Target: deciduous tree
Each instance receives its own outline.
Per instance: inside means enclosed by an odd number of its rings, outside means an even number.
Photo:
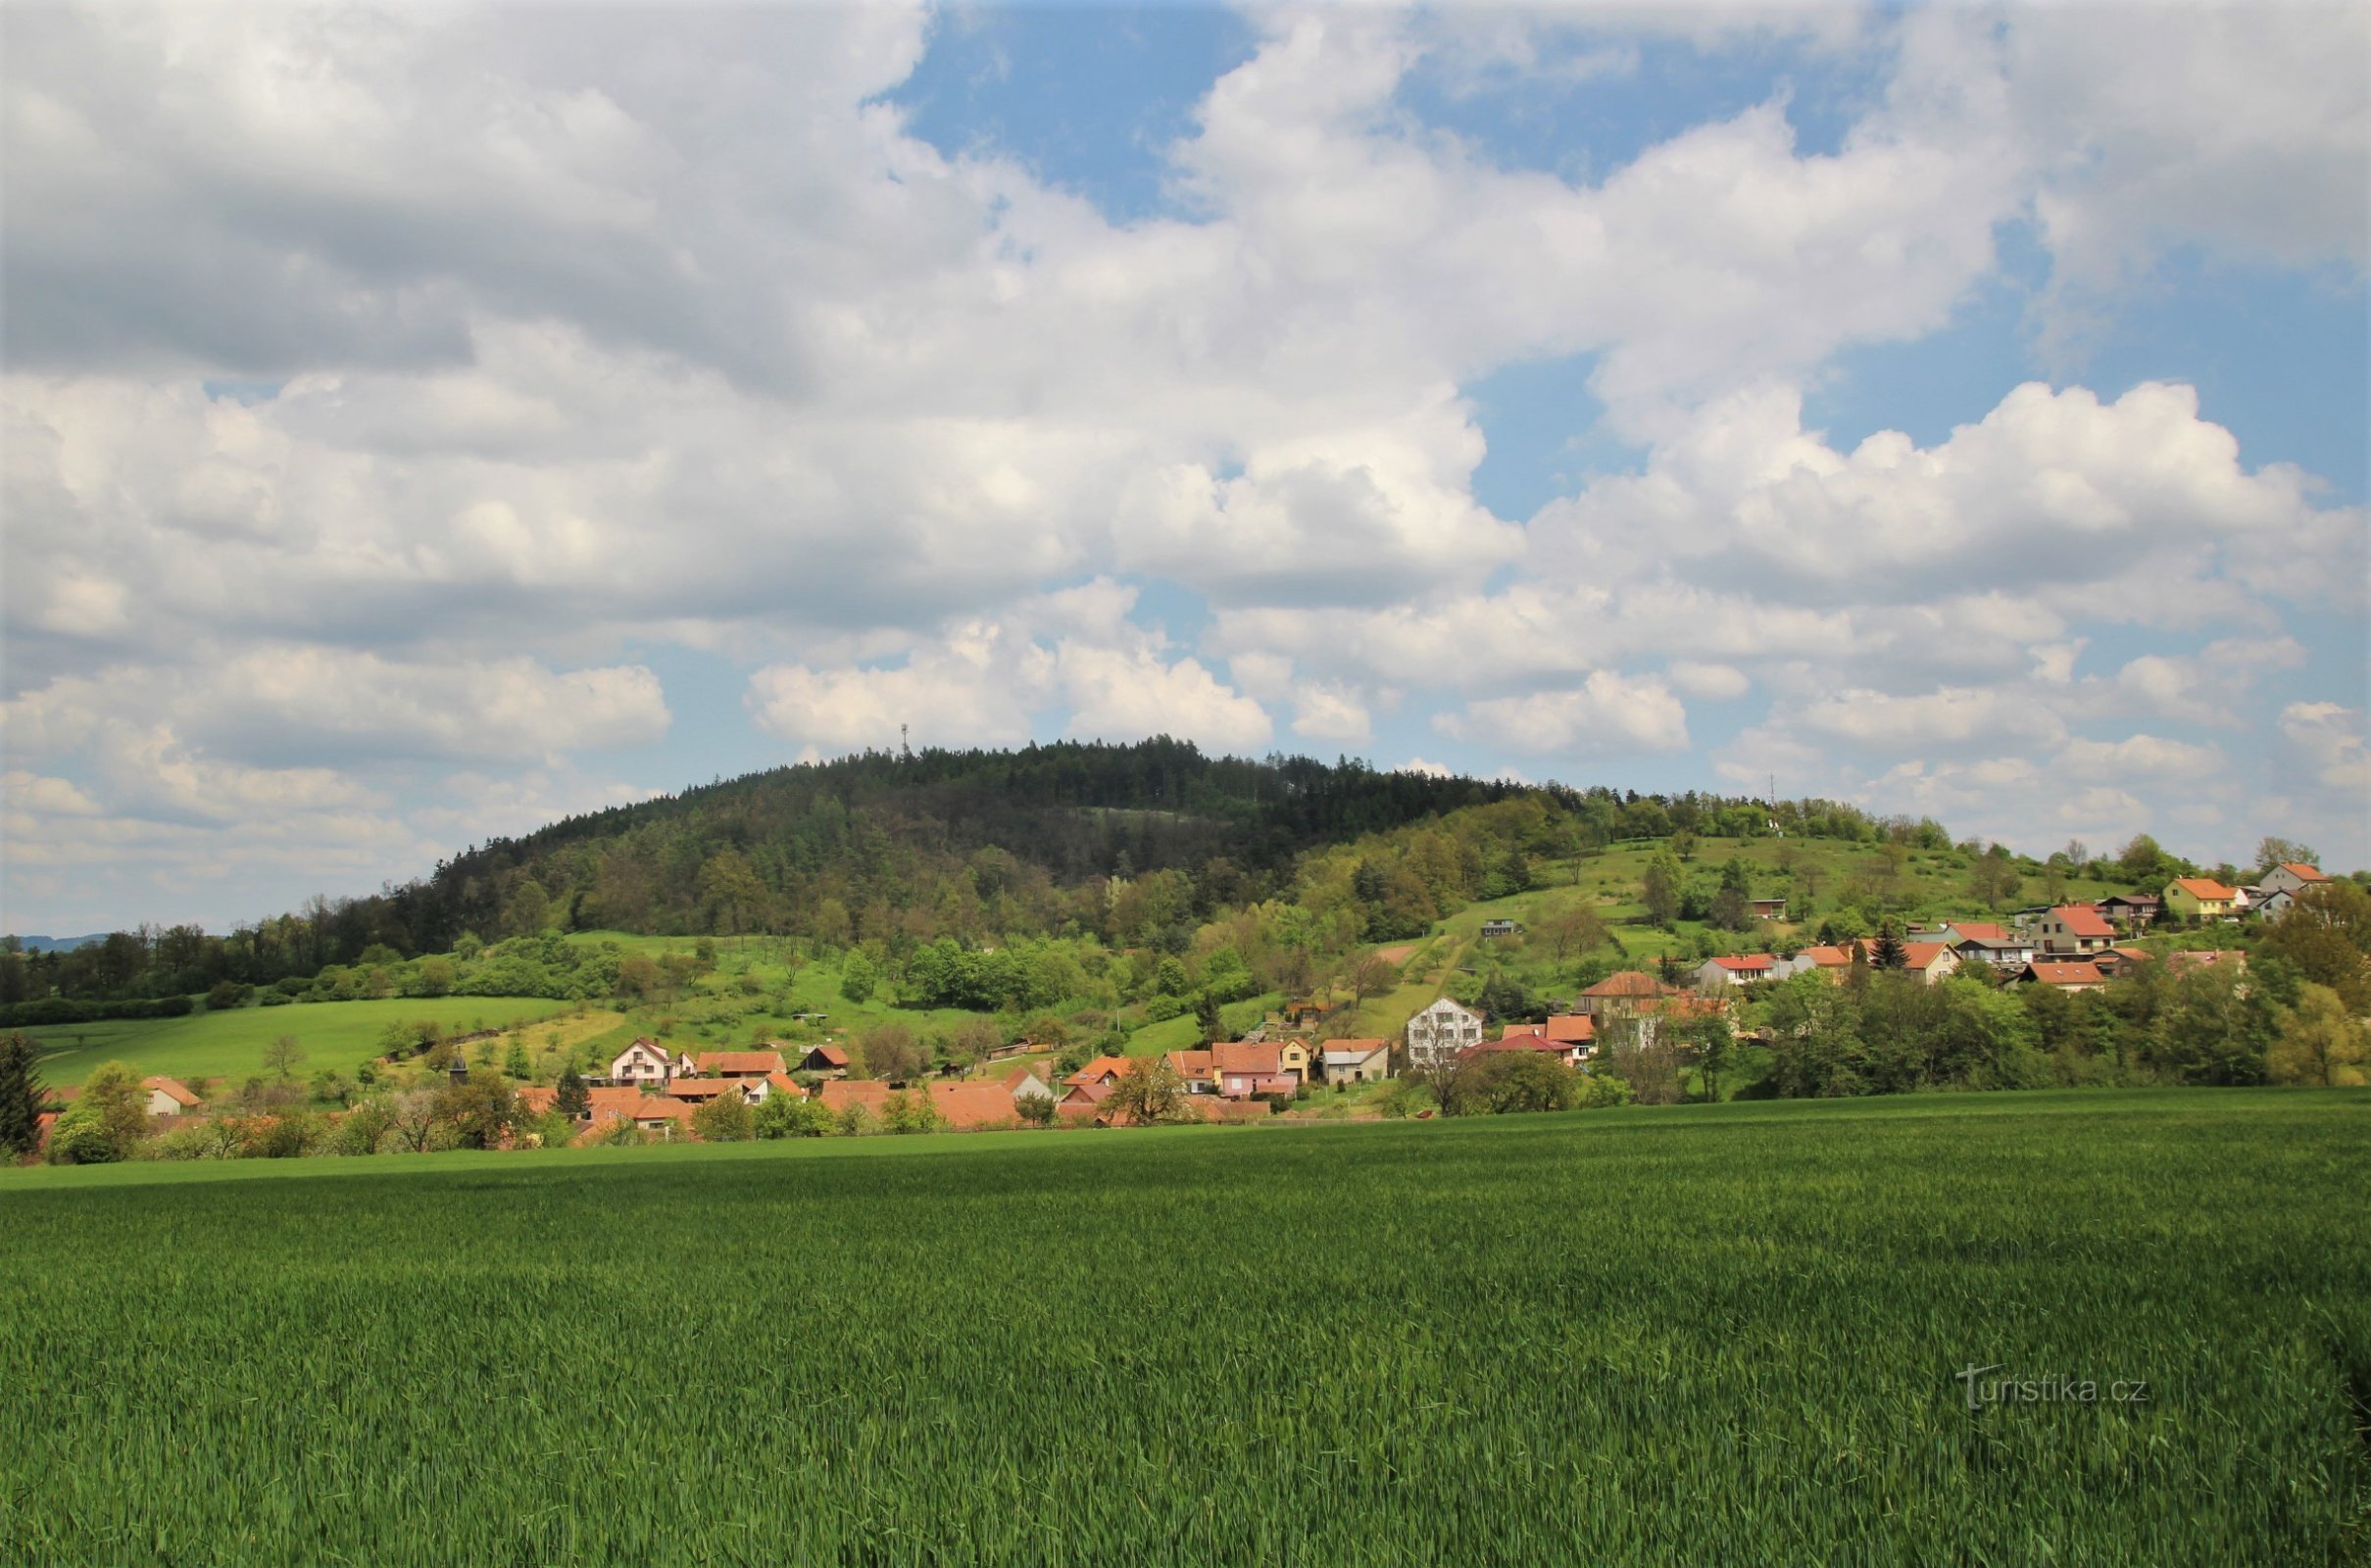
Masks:
[[[1135,1057],[1128,1071],[1120,1076],[1104,1103],[1107,1110],[1125,1113],[1133,1123],[1156,1124],[1183,1120],[1188,1116],[1187,1093],[1183,1080],[1164,1055]]]

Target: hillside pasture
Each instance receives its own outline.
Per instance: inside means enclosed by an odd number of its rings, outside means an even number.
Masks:
[[[2371,1093],[2204,1091],[1690,1107],[1415,1124],[994,1135],[731,1147],[0,1172],[0,1363],[45,1371],[0,1382],[0,1536],[30,1561],[562,1561],[1415,1564],[1722,1561],[2212,1564],[2361,1561],[2371,1491]]]
[[[571,1004],[547,999],[448,997],[295,1004],[270,1007],[251,1005],[171,1019],[106,1021],[26,1029],[44,1053],[37,1068],[45,1082],[56,1086],[78,1085],[98,1063],[121,1059],[148,1073],[194,1081],[217,1077],[239,1080],[260,1071],[264,1049],[281,1035],[294,1036],[306,1053],[305,1072],[330,1067],[346,1072],[379,1053],[379,1039],[389,1024],[435,1020],[448,1035],[544,1021],[569,1012]]]

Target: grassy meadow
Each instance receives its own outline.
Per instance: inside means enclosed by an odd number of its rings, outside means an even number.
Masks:
[[[379,1052],[379,1038],[390,1023],[435,1019],[450,1034],[542,1022],[568,1012],[570,1004],[542,998],[446,997],[442,998],[309,1003],[271,1007],[251,1005],[217,1012],[204,1010],[174,1019],[113,1020],[25,1029],[45,1052],[38,1068],[46,1084],[78,1085],[94,1066],[110,1060],[124,1060],[147,1072],[198,1082],[214,1076],[239,1080],[259,1071],[264,1049],[279,1035],[295,1036],[306,1053],[308,1071],[330,1066],[346,1071]]]
[[[0,1365],[39,1372],[0,1379],[0,1539],[26,1562],[1259,1562],[1315,1564],[1785,1562],[2329,1563],[2363,1560],[2371,1516],[2371,1092],[2164,1091],[1731,1105],[1358,1126],[1013,1135],[487,1155],[0,1171]],[[1994,1381],[2094,1380],[2096,1401],[1968,1397],[1970,1366]]]

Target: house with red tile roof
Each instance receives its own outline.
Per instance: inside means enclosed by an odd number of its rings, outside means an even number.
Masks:
[[[2040,956],[2058,959],[2085,957],[2112,946],[2117,934],[2114,928],[2093,906],[2071,905],[2050,908],[2036,925]]]
[[[590,1130],[580,1141],[596,1138],[619,1121],[628,1122],[642,1131],[658,1133],[669,1139],[688,1137],[694,1106],[687,1102],[663,1095],[645,1094],[638,1086],[595,1086],[588,1089]]]
[[[1707,959],[1692,972],[1698,985],[1706,989],[1724,986],[1738,986],[1778,977],[1780,961],[1772,954],[1715,956]]]
[[[815,1098],[825,1108],[835,1114],[843,1113],[853,1106],[861,1106],[876,1117],[880,1115],[892,1091],[891,1086],[885,1081],[842,1078],[828,1081],[818,1086]]]
[[[1945,943],[1937,941],[1905,942],[1902,944],[1904,956],[1903,972],[1914,975],[1929,985],[1937,984],[1957,970],[1959,959],[1957,953]],[[1874,938],[1861,938],[1857,944],[1864,963],[1874,966],[1877,944]]]
[[[1092,1121],[1101,1114],[1101,1106],[1115,1091],[1111,1083],[1085,1083],[1071,1086],[1057,1103],[1058,1115],[1066,1122]]]
[[[2191,920],[2228,917],[2237,911],[2240,891],[2208,878],[2179,878],[2168,884],[2162,895],[2164,906],[2169,911]]]
[[[670,1097],[698,1105],[710,1103],[728,1095],[737,1095],[750,1104],[760,1103],[773,1089],[768,1078],[702,1078],[675,1079],[667,1085],[666,1092]]]
[[[2258,879],[2257,886],[2267,895],[2281,891],[2294,893],[2307,887],[2329,883],[2332,879],[2317,867],[2303,862],[2284,862],[2275,866]]]
[[[607,1075],[613,1085],[631,1085],[638,1088],[655,1086],[663,1088],[671,1078],[697,1076],[697,1065],[688,1054],[672,1051],[654,1039],[643,1037],[635,1040],[613,1058]]]
[[[1581,1013],[1597,1018],[1635,1013],[1644,1001],[1677,995],[1677,989],[1643,971],[1619,971],[1585,989],[1581,994],[1578,1005]]]
[[[697,1074],[705,1078],[762,1078],[788,1070],[783,1054],[777,1050],[700,1053],[696,1059]]]
[[[200,1103],[200,1097],[180,1081],[168,1077],[153,1076],[142,1079],[147,1093],[146,1108],[151,1116],[171,1116],[186,1112]]]
[[[997,1082],[997,1087],[1015,1103],[1023,1098],[1033,1096],[1059,1102],[1060,1097],[1053,1087],[1033,1069],[1024,1066],[1013,1069]]]
[[[1164,1054],[1170,1066],[1178,1075],[1189,1094],[1215,1095],[1218,1091],[1218,1082],[1212,1052],[1208,1049],[1169,1051]]]
[[[845,1078],[851,1068],[852,1058],[847,1050],[837,1045],[824,1044],[812,1047],[800,1060],[800,1070],[832,1078]]]
[[[1595,1020],[1586,1013],[1550,1014],[1543,1027],[1548,1039],[1567,1043],[1593,1043],[1596,1036]]]
[[[1064,1083],[1073,1086],[1091,1083],[1113,1084],[1130,1071],[1133,1065],[1132,1058],[1124,1055],[1102,1055],[1091,1060],[1080,1069],[1064,1078]]]
[[[980,1081],[933,1082],[927,1087],[933,1108],[951,1130],[963,1131],[1013,1128],[1019,1125],[1014,1097],[998,1084]]]
[[[1468,1059],[1485,1054],[1520,1053],[1544,1055],[1573,1066],[1578,1066],[1588,1048],[1574,1042],[1555,1040],[1548,1036],[1544,1024],[1508,1026],[1498,1040],[1485,1042],[1468,1048],[1460,1055],[1460,1059]]]
[[[1220,1097],[1228,1099],[1242,1099],[1260,1095],[1294,1094],[1303,1080],[1283,1070],[1279,1046],[1270,1043],[1237,1042],[1214,1044],[1210,1049]]]
[[[1319,1068],[1324,1082],[1330,1085],[1381,1081],[1389,1077],[1390,1044],[1381,1038],[1340,1038],[1322,1041],[1319,1053]]]
[[[2102,989],[2109,978],[2095,961],[2036,959],[2011,976],[2007,983],[2013,985],[2038,984],[2064,991],[2085,991]]]

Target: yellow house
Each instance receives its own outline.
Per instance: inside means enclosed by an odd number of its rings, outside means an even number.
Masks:
[[[1311,1082],[1311,1055],[1308,1043],[1294,1037],[1278,1044],[1278,1071],[1295,1075],[1304,1084]]]
[[[2210,879],[2198,878],[2181,878],[2168,884],[2163,895],[2164,906],[2186,919],[2195,920],[2229,916],[2233,913],[2238,891]]]

